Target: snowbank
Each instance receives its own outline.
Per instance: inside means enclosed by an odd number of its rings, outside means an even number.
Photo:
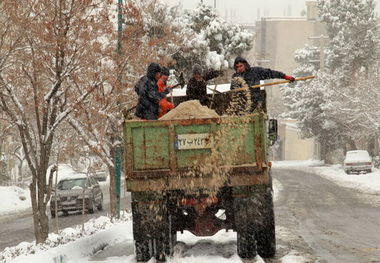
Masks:
[[[131,214],[123,213],[121,219],[113,223],[108,217],[101,217],[91,220],[85,224],[85,231],[81,233],[81,227],[67,228],[61,231],[58,235],[54,234],[50,234],[46,243],[37,245],[33,242],[29,243],[23,242],[14,247],[6,248],[0,255],[0,262],[24,263],[55,262],[75,263],[80,262],[92,262],[97,261],[97,255],[104,251],[111,250],[115,247],[119,247],[114,253],[119,255],[103,258],[104,262],[121,263],[136,263],[136,259],[133,253],[133,242]],[[236,254],[236,233],[232,231],[226,232],[221,230],[215,235],[211,237],[197,237],[185,230],[183,234],[178,234],[178,242],[174,250],[174,256],[167,259],[167,263],[197,263],[201,262],[212,263],[241,263],[245,262]],[[284,256],[280,261],[284,263],[295,263],[310,262],[294,250],[289,254]],[[261,257],[257,256],[255,260],[249,261],[253,263],[266,263]],[[156,263],[155,259],[151,259],[148,263]],[[120,250],[120,244],[124,245]]]
[[[17,213],[31,208],[31,205],[30,194],[29,190],[25,190],[16,186],[0,186],[0,216],[13,213]]]
[[[305,168],[303,167],[317,166],[321,166],[325,163],[323,161],[317,160],[297,160],[293,161],[272,161],[272,167],[275,168],[286,168],[299,169],[303,170]]]
[[[340,185],[345,187],[357,189],[365,193],[378,194],[380,193],[380,169],[373,169],[373,173],[363,174],[353,174],[349,175],[345,173],[341,165],[333,165],[327,166],[321,161],[311,160],[306,161],[283,161],[273,162],[273,168],[286,168],[299,170],[304,171],[306,167],[308,172],[314,173],[332,181]]]
[[[99,250],[107,246],[113,245],[120,242],[132,241],[132,226],[131,215],[127,213],[122,213],[121,219],[111,223],[110,218],[103,216],[96,219],[92,219],[85,223],[85,228],[83,232],[80,225],[74,228],[67,228],[62,230],[57,234],[51,233],[45,243],[36,245],[35,242],[23,242],[14,247],[9,247],[0,253],[0,262],[11,262],[15,263],[22,262],[29,263],[38,262],[55,262],[58,258],[63,258],[65,262],[82,262],[83,259],[89,257]]]
[[[373,173],[363,174],[351,174],[349,175],[344,172],[341,165],[335,165],[330,167],[313,167],[313,171],[319,175],[323,176],[323,177],[333,181],[342,186],[350,188],[358,189],[363,192],[373,194],[380,194],[380,169],[373,169]]]

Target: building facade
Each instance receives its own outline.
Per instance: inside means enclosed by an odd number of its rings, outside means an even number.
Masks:
[[[307,45],[320,47],[322,49],[327,43],[327,35],[325,26],[318,18],[318,1],[306,1],[306,9],[305,16],[299,17],[262,17],[261,20],[256,22],[255,31],[254,50],[255,64],[264,67],[281,71],[287,74],[291,75],[298,65],[294,59],[295,51],[304,47]],[[279,120],[279,136],[280,140],[274,155],[278,160],[298,160],[319,159],[319,147],[317,142],[313,139],[303,139],[299,130],[296,125],[295,121],[287,120]],[[275,117],[286,111],[281,94],[279,85],[266,88],[269,114]],[[323,58],[321,58],[321,67],[323,64]]]

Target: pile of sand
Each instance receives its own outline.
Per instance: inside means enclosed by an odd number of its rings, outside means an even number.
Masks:
[[[213,118],[218,118],[219,116],[214,110],[210,109],[206,106],[202,106],[198,100],[189,100],[191,101],[187,101],[180,104],[175,108],[160,118],[160,120],[164,120],[185,119],[192,119]]]

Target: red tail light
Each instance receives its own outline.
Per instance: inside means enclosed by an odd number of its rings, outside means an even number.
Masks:
[[[346,165],[350,165],[349,166],[353,165],[353,163],[346,163]]]
[[[365,165],[372,165],[372,163],[370,162],[366,162]]]

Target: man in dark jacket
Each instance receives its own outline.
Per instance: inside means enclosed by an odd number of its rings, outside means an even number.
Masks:
[[[203,74],[203,71],[201,66],[197,64],[195,64],[192,71],[193,75],[191,79],[189,81],[187,85],[186,93],[188,101],[189,100],[199,100],[202,105],[207,106],[209,103],[209,99],[207,96],[207,81],[222,75],[222,71],[209,71],[205,74]]]
[[[291,82],[295,81],[294,77],[290,76],[278,71],[272,70],[268,68],[256,67],[251,67],[247,61],[247,60],[239,56],[235,60],[234,64],[234,68],[236,72],[232,75],[231,85],[231,89],[240,88],[241,86],[241,81],[239,81],[239,78],[244,80],[248,87],[260,84],[260,80],[279,78],[285,79]],[[258,105],[262,107],[265,112],[266,110],[265,100],[266,98],[266,94],[264,90],[261,91],[260,88],[250,89],[251,100],[252,104],[251,107],[251,111],[255,110]]]
[[[161,67],[156,63],[151,63],[148,67],[146,76],[142,77],[135,86],[135,90],[139,97],[138,102],[136,109],[135,115],[140,118],[150,120],[155,120],[158,118],[159,110],[159,104],[160,100],[166,96],[170,92],[167,88],[163,92],[159,92],[157,82],[161,76]]]

